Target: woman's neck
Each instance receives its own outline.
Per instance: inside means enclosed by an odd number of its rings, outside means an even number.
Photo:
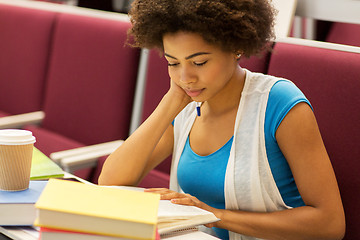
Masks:
[[[245,83],[246,73],[239,65],[231,79],[225,86],[222,91],[212,98],[202,104],[201,109],[201,115],[216,116],[220,115],[225,114],[234,110],[237,110],[240,100],[242,91]]]

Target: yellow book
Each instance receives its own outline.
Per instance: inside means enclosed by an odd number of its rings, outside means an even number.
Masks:
[[[32,180],[43,180],[51,178],[56,178],[63,177],[64,173],[62,169],[54,162],[43,153],[41,151],[34,147],[33,149],[33,153],[30,178]]]
[[[157,217],[160,198],[159,194],[140,192],[99,186],[70,181],[55,179],[50,179],[35,206],[38,212],[38,216],[35,222],[36,226],[82,232],[119,237],[139,239],[154,239],[156,231]]]

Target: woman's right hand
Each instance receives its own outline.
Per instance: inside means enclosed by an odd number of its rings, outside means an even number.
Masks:
[[[131,136],[127,138],[123,144],[108,157],[104,164],[99,180],[99,184],[104,185],[135,185],[154,167],[171,154],[173,145],[173,132],[171,123],[179,112],[192,100],[181,87],[171,80],[170,88],[151,115],[141,124]]]
[[[193,101],[190,96],[189,97],[186,93],[174,80],[170,79],[170,87],[168,91],[165,96],[169,98],[173,104],[178,104],[179,113],[187,104],[188,104]]]

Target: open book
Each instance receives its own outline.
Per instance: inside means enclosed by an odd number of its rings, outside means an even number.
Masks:
[[[172,203],[168,200],[160,200],[158,211],[158,222],[157,226],[159,234],[162,235],[170,233],[175,231],[182,230],[190,229],[196,226],[218,221],[219,220],[213,213],[199,208],[194,206],[190,206],[175,204]],[[144,188],[133,187],[121,186],[107,186],[110,187],[119,188],[137,191],[144,191]]]
[[[160,235],[161,235],[178,230],[187,229],[192,227],[209,223],[214,222],[219,220],[213,213],[199,208],[194,206],[190,206],[175,204],[172,203],[168,200],[160,200],[158,214],[158,230]]]

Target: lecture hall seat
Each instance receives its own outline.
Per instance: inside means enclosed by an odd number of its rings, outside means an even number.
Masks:
[[[271,48],[264,50],[258,54],[256,55],[250,56],[252,57],[247,58],[243,56],[240,59],[239,64],[240,66],[249,70],[253,72],[257,72],[266,74],[268,70],[268,66],[271,53]]]
[[[342,44],[360,47],[360,24],[353,24],[347,23],[333,22],[331,26],[326,38],[326,41],[329,42]]]
[[[276,43],[274,50],[271,56],[269,67],[269,74],[289,79],[295,83],[304,93],[312,105],[326,147],[335,171],[341,194],[345,211],[347,227],[345,238],[347,240],[360,239],[360,230],[358,226],[360,221],[360,207],[359,203],[360,199],[360,176],[358,172],[360,165],[360,149],[359,145],[360,141],[360,134],[359,130],[360,116],[359,112],[360,100],[360,96],[359,92],[360,86],[360,52],[350,52],[333,50],[317,47],[304,46],[286,43]]]
[[[127,31],[130,26],[129,21],[118,21],[94,17],[62,13],[57,18],[53,40],[53,44],[49,67],[44,106],[45,117],[40,126],[29,125],[24,128],[32,131],[37,139],[35,145],[48,156],[54,152],[120,139],[125,139],[128,135],[139,57],[139,50],[124,44],[127,37]],[[81,170],[75,171],[75,175],[88,180],[92,178],[92,167]]]
[[[47,11],[34,11],[30,9],[16,6],[12,6],[0,3],[0,117],[37,111],[42,109],[44,89],[47,70],[47,66],[53,29],[53,23],[55,19],[55,13]]]
[[[165,93],[166,93],[170,85],[169,76],[167,70],[167,62],[163,56],[156,50],[150,50],[148,53],[148,61],[146,75],[146,82],[144,92],[143,106],[141,114],[141,122],[145,121],[156,107]],[[147,188],[152,187],[162,187],[169,188],[169,177],[171,161],[171,158],[169,158],[159,165],[146,176],[140,184],[139,186]],[[102,168],[107,156],[99,159],[97,168],[95,171],[94,178],[91,180],[96,183],[100,174]]]
[[[162,53],[155,49],[149,51],[149,55],[145,89],[143,105],[142,118],[142,122],[146,120],[151,114],[155,109],[164,95],[168,90],[170,86],[170,78],[168,72],[168,64],[165,58]],[[170,156],[149,173],[143,180],[139,185],[139,186],[147,188],[156,186],[157,187],[169,187],[169,178],[171,163],[171,156]]]

